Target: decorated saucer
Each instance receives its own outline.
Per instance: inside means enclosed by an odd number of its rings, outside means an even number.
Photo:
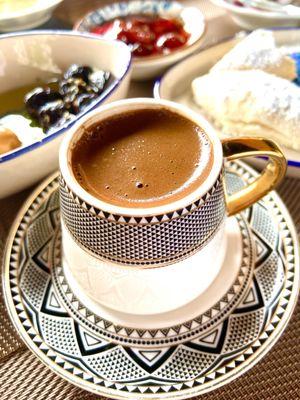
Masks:
[[[174,314],[150,320],[147,327],[144,321],[130,318],[103,308],[84,297],[68,278],[66,270],[61,267],[60,244],[60,223],[58,189],[58,176],[54,175],[47,179],[33,194],[24,206],[16,220],[7,245],[4,272],[4,293],[9,313],[16,328],[27,346],[50,368],[62,377],[86,390],[113,398],[173,398],[184,399],[212,390],[229,382],[253,366],[272,347],[283,331],[291,315],[296,302],[299,286],[299,260],[297,238],[294,226],[283,203],[274,192],[229,222],[228,230],[233,236],[229,241],[225,263],[221,271],[226,281],[223,292],[218,290],[218,276],[209,289],[190,305]],[[243,162],[233,162],[227,165],[226,179],[229,189],[233,192],[256,177],[256,173]],[[234,247],[229,243],[238,237]],[[235,272],[228,273],[230,265]],[[216,301],[211,293],[218,294]],[[199,305],[204,302],[203,310]]]
[[[49,251],[52,255],[53,264],[49,263],[52,275],[53,288],[60,302],[71,316],[80,324],[101,338],[125,345],[133,344],[148,348],[185,342],[187,337],[191,340],[217,325],[231,313],[244,296],[251,282],[254,268],[255,250],[249,226],[242,215],[229,219],[226,227],[227,241],[227,252],[221,270],[208,289],[193,300],[182,306],[172,311],[144,315],[119,312],[101,305],[85,295],[71,273],[68,266],[63,260],[61,253],[61,230],[59,226],[49,244]],[[199,268],[198,253],[180,262],[184,268],[189,263]],[[24,293],[28,292],[25,288]]]

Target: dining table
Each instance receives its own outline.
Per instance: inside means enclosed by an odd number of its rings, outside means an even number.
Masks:
[[[24,344],[13,326],[7,313],[2,291],[0,284],[0,400],[95,400],[103,397],[84,391],[59,377],[40,361]],[[256,400],[280,400],[284,399],[295,400],[300,398],[300,303],[299,298],[293,315],[286,329],[271,351],[250,370],[238,378],[226,385],[213,391],[200,396],[202,400]],[[208,0],[185,0],[183,4],[192,4],[200,8],[204,15],[207,24],[202,43],[202,49],[238,33],[241,30],[224,10],[216,6]],[[39,29],[71,29],[75,22],[90,10],[100,7],[112,1],[94,0],[64,0],[55,11],[52,18]],[[0,268],[1,268],[6,240],[15,217],[23,203],[35,187],[31,187],[21,192],[0,200]],[[278,188],[278,192],[290,212],[299,236],[300,232],[300,179],[286,177]],[[152,97],[154,81],[132,82],[129,89],[128,97]]]

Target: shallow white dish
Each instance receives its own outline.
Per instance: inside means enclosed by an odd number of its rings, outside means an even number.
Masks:
[[[114,78],[98,99],[93,102],[76,118],[63,127],[45,136],[42,140],[27,146],[20,147],[11,152],[0,155],[0,198],[6,197],[31,185],[58,168],[58,149],[62,138],[62,134],[82,116],[91,110],[103,104],[126,97],[131,71],[131,54],[128,48],[124,43],[117,41],[110,41],[91,35],[73,32],[53,31],[39,31],[2,35],[0,39],[0,91],[5,92],[12,89],[29,84],[37,80],[45,81],[56,73],[64,72],[72,63],[89,65],[96,68],[110,71]]]
[[[39,26],[48,21],[51,17],[54,10],[63,0],[37,0],[33,5],[27,8],[22,9],[18,11],[7,13],[0,13],[0,31],[5,32],[15,31],[32,28]]]
[[[156,14],[166,17],[180,17],[183,22],[185,30],[191,35],[187,45],[167,55],[141,58],[133,58],[133,69],[132,78],[136,80],[146,80],[158,76],[163,72],[171,65],[175,63],[199,49],[202,44],[202,38],[205,28],[204,16],[198,7],[190,7],[184,6],[175,1],[161,0],[148,0],[144,1],[138,0],[117,3],[101,8],[95,10],[89,13],[74,25],[74,29],[83,32],[89,32],[93,27],[118,17],[124,17],[129,15]]]
[[[273,12],[260,10],[248,7],[243,7],[233,4],[231,0],[210,0],[216,5],[221,7],[225,9],[231,16],[236,23],[240,26],[247,29],[255,29],[263,27],[281,27],[296,26],[300,25],[300,16],[285,15],[282,13]]]
[[[201,113],[201,111],[193,99],[191,87],[191,82],[197,77],[208,73],[210,68],[234,46],[240,39],[236,36],[235,38],[227,39],[218,44],[214,45],[203,50],[197,54],[186,59],[169,70],[161,79],[156,81],[154,88],[154,97],[175,101],[185,105],[196,111]],[[274,36],[277,44],[285,47],[286,51],[290,48],[291,52],[300,51],[300,29],[294,29],[290,28],[286,29],[274,30]],[[288,165],[287,176],[300,177],[300,153],[294,150],[283,147],[284,153],[288,161]],[[260,160],[256,159],[255,162],[261,164]],[[219,136],[222,136],[221,131]]]

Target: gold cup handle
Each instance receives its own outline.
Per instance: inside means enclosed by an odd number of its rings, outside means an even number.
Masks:
[[[281,181],[285,174],[286,170],[286,160],[281,150],[272,140],[261,138],[254,138],[244,137],[242,138],[226,139],[222,141],[224,157],[228,160],[233,160],[241,158],[256,156],[267,156],[269,159],[265,168],[257,179],[247,186],[239,191],[231,195],[226,194],[226,199],[228,215],[233,215],[252,205],[273,189]]]

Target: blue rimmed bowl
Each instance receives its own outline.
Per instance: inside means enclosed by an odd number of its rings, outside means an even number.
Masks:
[[[113,74],[113,79],[101,95],[72,120],[61,128],[45,136],[40,140],[29,145],[20,147],[11,152],[0,155],[0,199],[21,190],[33,184],[51,172],[58,168],[58,149],[64,133],[79,119],[84,115],[103,104],[126,97],[131,75],[131,52],[123,42],[105,40],[94,35],[82,34],[75,32],[53,31],[39,31],[37,32],[25,32],[0,36],[0,89],[1,93],[26,85],[32,84],[36,81],[45,81],[55,74],[62,72],[74,63],[88,65],[98,69],[109,71]]]
[[[95,27],[119,17],[124,17],[132,15],[157,15],[168,18],[178,18],[182,21],[184,29],[191,35],[186,45],[168,54],[164,55],[151,56],[138,58],[133,57],[133,67],[132,78],[136,80],[145,80],[159,76],[169,67],[189,55],[197,51],[201,46],[203,42],[202,38],[205,31],[205,23],[203,14],[198,7],[185,6],[176,1],[160,0],[132,0],[134,1],[116,3],[100,8],[88,13],[79,21],[75,24],[73,29],[82,32],[89,32]],[[102,35],[109,37],[109,33]]]

